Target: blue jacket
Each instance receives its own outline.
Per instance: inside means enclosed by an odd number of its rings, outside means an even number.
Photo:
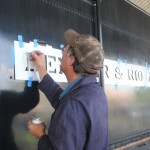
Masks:
[[[60,95],[63,91],[58,84],[56,84],[48,74],[47,74],[39,84],[39,88],[47,97],[53,107],[54,107],[55,111],[52,116],[50,126],[48,131],[48,135],[44,135],[39,139],[38,146],[38,150],[108,150],[108,112],[107,99],[103,90],[100,86],[96,81],[96,78],[92,76],[88,77],[84,77],[79,81],[60,99]]]

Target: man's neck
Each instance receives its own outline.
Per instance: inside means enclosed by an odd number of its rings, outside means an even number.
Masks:
[[[69,84],[80,76],[80,74],[73,73],[69,73],[69,75],[66,75],[68,83]]]

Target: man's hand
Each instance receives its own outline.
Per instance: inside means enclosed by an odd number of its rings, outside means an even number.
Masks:
[[[39,52],[41,51],[34,51],[31,53],[30,60],[30,61],[34,61],[34,64],[38,71],[40,76],[41,81],[43,78],[47,73],[45,65],[45,55],[41,53]]]
[[[33,124],[31,120],[28,122],[28,129],[30,133],[34,136],[39,139],[41,136],[46,134],[45,131],[45,129],[46,127],[44,122],[42,122],[39,124]]]

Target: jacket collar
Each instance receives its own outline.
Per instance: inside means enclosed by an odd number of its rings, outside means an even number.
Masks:
[[[72,81],[65,89],[61,94],[60,97],[60,99],[70,91],[70,89],[72,89],[76,83],[78,83],[83,77],[84,76],[79,76],[79,77]]]
[[[83,77],[83,79],[76,84],[84,85],[85,84],[96,83],[97,81],[95,76],[87,76]]]
[[[97,81],[95,76],[83,76],[83,77],[79,79],[81,80],[76,80],[78,81],[74,83],[76,84],[72,84],[74,85],[70,88],[68,89],[70,90],[65,91],[66,89],[61,93],[63,94],[61,94],[59,99],[63,98],[63,97],[74,90],[83,85],[94,83],[98,82]]]
[[[87,85],[93,83],[98,83],[95,76],[85,76],[75,84],[67,93],[67,94],[71,92],[81,86]]]

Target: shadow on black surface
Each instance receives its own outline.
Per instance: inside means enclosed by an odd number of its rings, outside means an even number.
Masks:
[[[27,87],[27,83],[25,83],[25,87],[23,92],[10,91],[4,90],[0,91],[0,150],[18,150],[18,149],[14,140],[14,137],[11,125],[12,125],[13,118],[18,114],[21,113],[26,113],[32,109],[38,104],[39,100],[39,92],[37,87],[39,83],[34,81],[32,84],[32,87]]]

